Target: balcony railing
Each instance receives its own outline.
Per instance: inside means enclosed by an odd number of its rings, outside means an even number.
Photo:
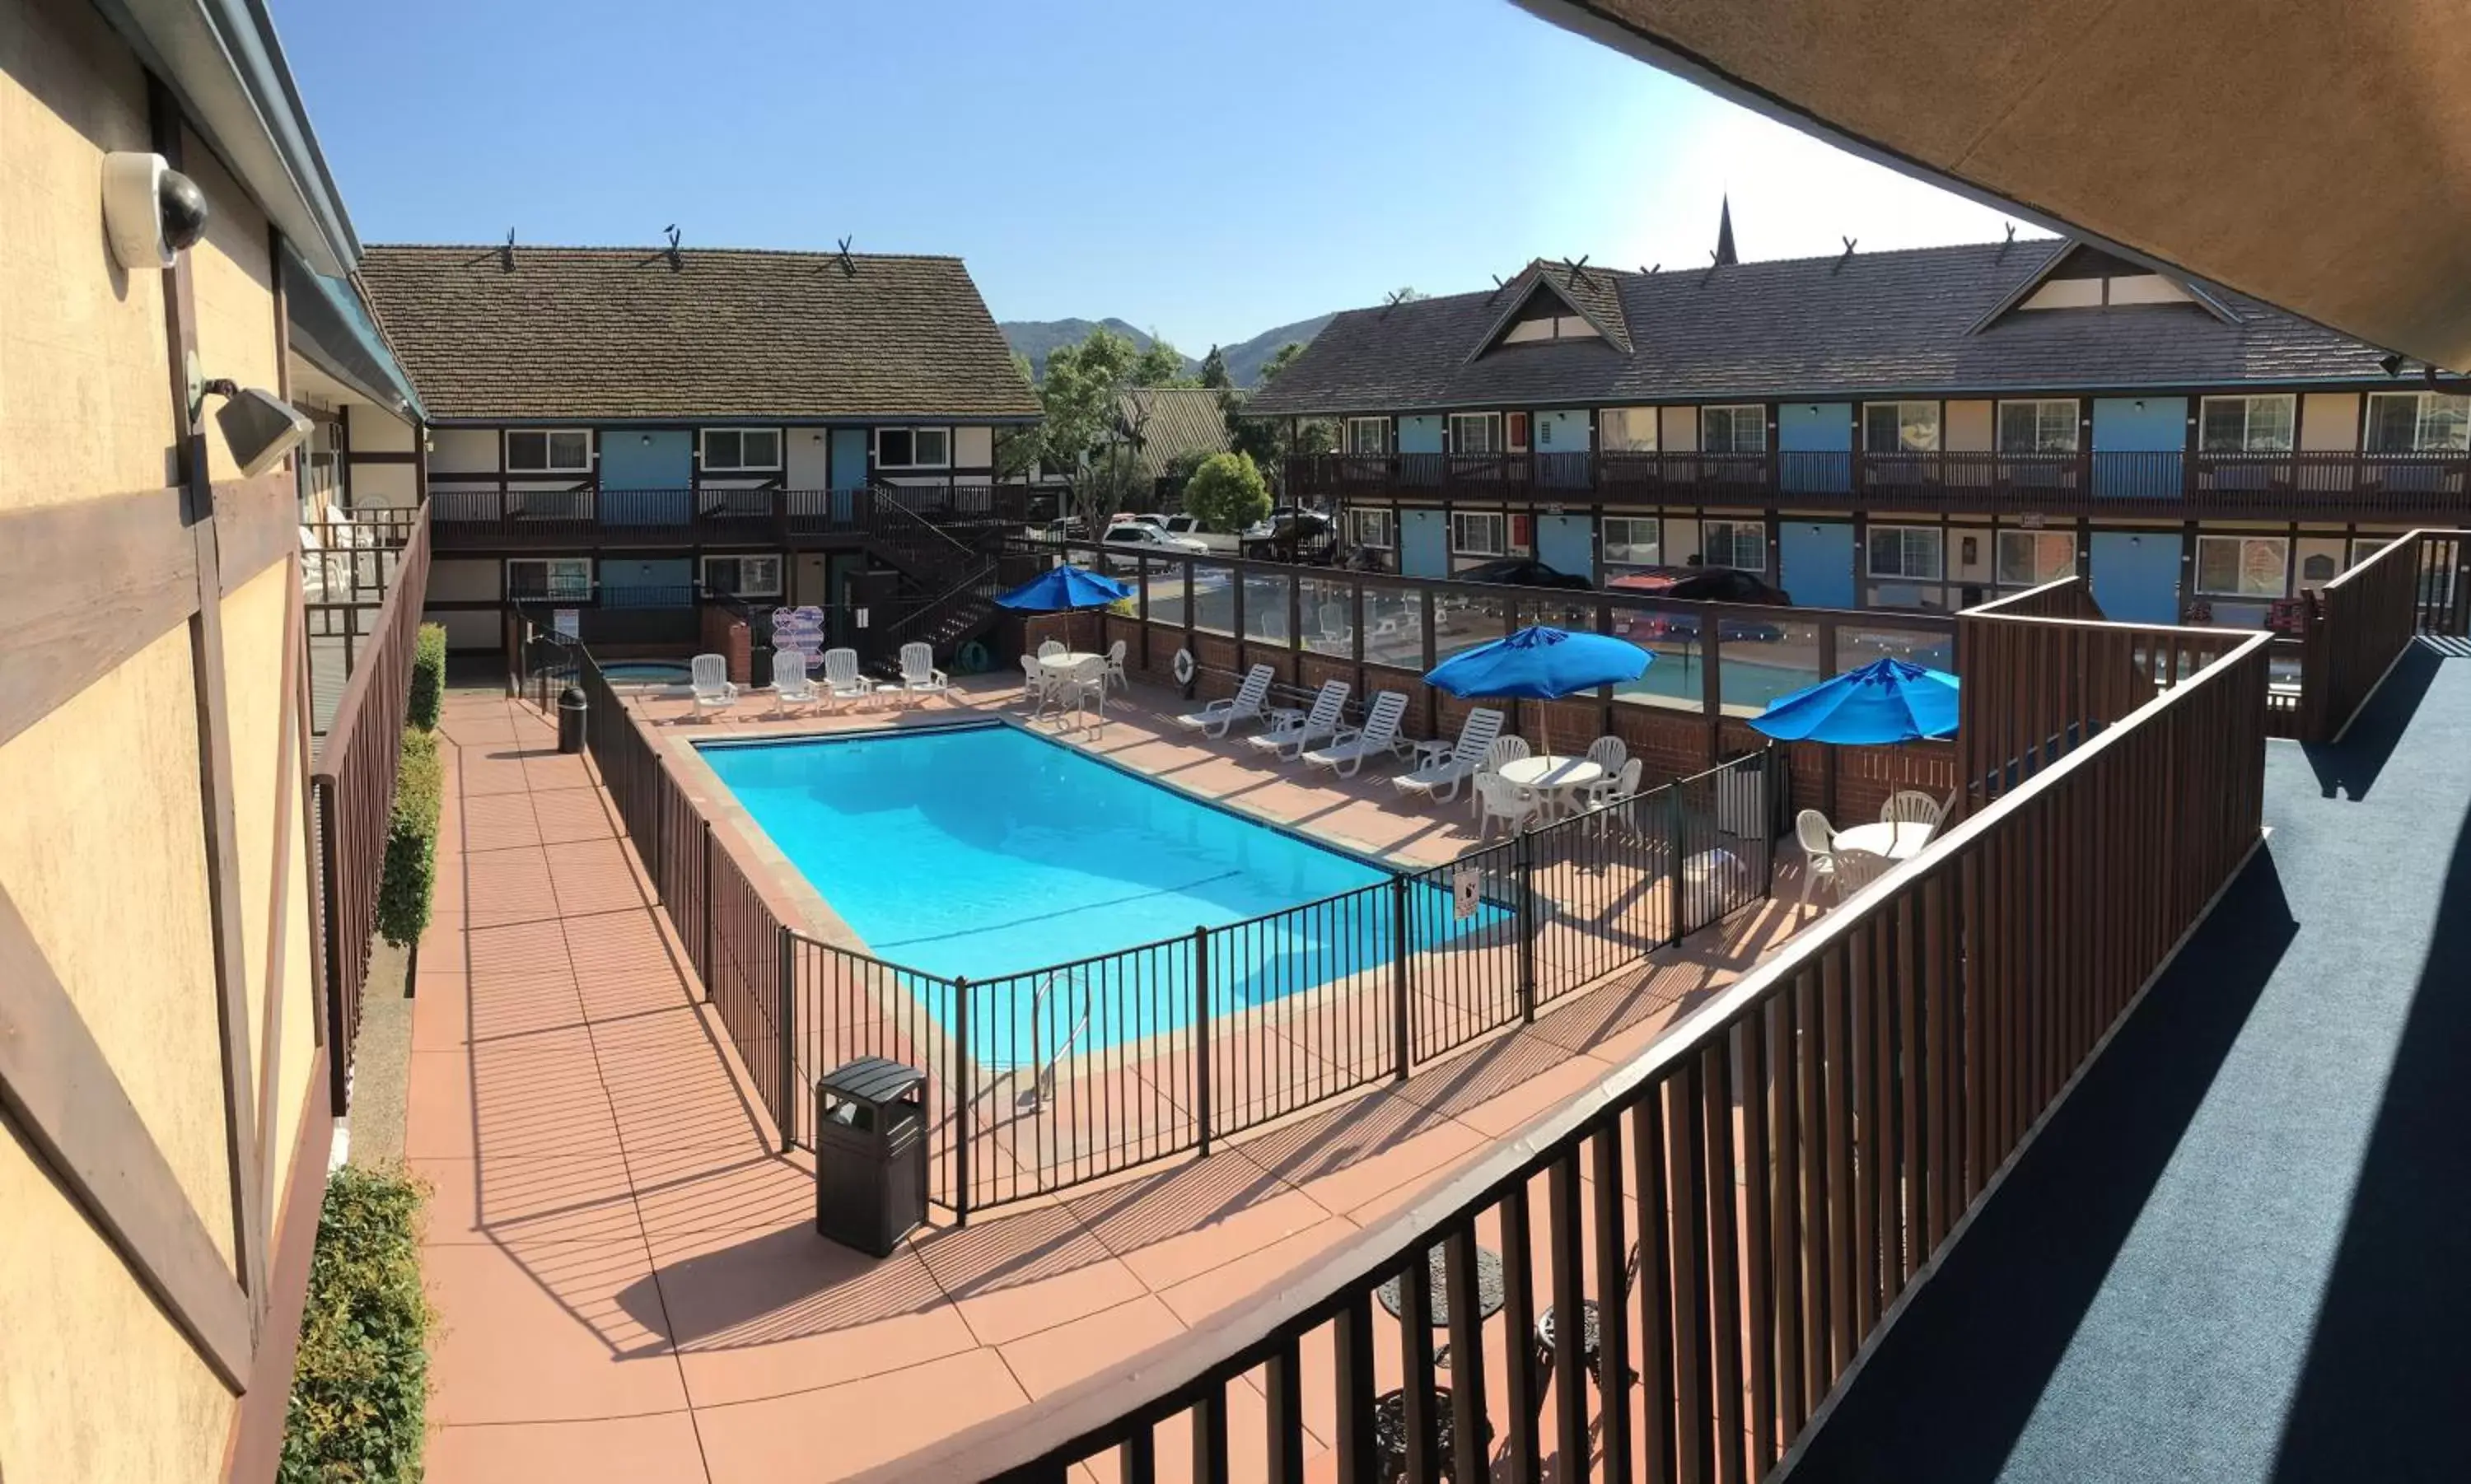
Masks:
[[[1885,454],[1771,451],[1755,454],[1602,451],[1569,453],[1330,455],[1291,458],[1284,466],[1289,493],[1306,496],[1414,498],[1428,492],[1465,501],[1551,504],[1578,498],[1625,503],[1717,506],[1777,503],[1884,509],[2125,511],[2161,506],[2179,513],[2332,515],[2347,518],[2410,519],[2471,511],[2471,454],[2084,452],[2020,454],[1939,451]]]
[[[642,489],[436,489],[431,496],[434,539],[440,548],[466,550],[676,544],[787,545],[799,538],[877,537],[922,518],[939,525],[1025,524],[1029,514],[1026,488],[978,482],[829,489],[736,488]]]

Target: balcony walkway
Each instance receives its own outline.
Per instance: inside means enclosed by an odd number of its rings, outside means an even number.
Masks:
[[[2461,1478],[2461,1446],[2450,1431],[2471,1381],[2471,652],[2411,651],[2336,747],[2271,742],[2265,802],[2270,839],[1886,1338],[1792,1476],[1796,1481],[2221,1481]]]

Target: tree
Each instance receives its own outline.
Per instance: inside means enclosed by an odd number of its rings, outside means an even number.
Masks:
[[[1302,356],[1306,347],[1303,342],[1289,342],[1273,353],[1263,365],[1259,377],[1259,386],[1264,387],[1288,368]]]
[[[1232,387],[1220,393],[1222,414],[1228,427],[1231,448],[1253,459],[1259,467],[1281,475],[1285,457],[1328,453],[1331,443],[1326,426],[1310,420],[1298,424],[1291,437],[1287,419],[1251,417],[1244,412],[1251,394]],[[1259,386],[1264,388],[1294,365],[1306,349],[1304,342],[1288,342],[1265,361],[1259,375]]]
[[[1170,387],[1187,384],[1184,374],[1184,357],[1171,343],[1154,337],[1150,345],[1139,353],[1130,368],[1129,385],[1143,388]]]
[[[1255,462],[1246,453],[1229,452],[1211,456],[1195,472],[1184,490],[1184,509],[1198,517],[1204,528],[1236,532],[1268,516],[1272,502],[1267,485]]]
[[[1203,361],[1200,372],[1200,385],[1205,388],[1223,389],[1231,389],[1233,384],[1222,348],[1214,343]]]
[[[1048,356],[1046,376],[1039,389],[1045,414],[1042,460],[1056,471],[1069,473],[1073,483],[1072,511],[1095,530],[1118,505],[1117,498],[1139,466],[1118,430],[1119,403],[1141,355],[1128,340],[1098,326],[1079,343],[1058,348]]]

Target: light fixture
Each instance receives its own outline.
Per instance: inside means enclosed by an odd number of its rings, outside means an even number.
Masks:
[[[225,378],[202,383],[200,393],[224,397],[224,405],[217,412],[217,421],[244,480],[251,479],[272,467],[315,431],[309,418],[272,393],[260,389],[243,389]]]
[[[2145,412],[2147,404],[2143,399],[2139,399],[2133,402],[2133,409],[2138,412]]]
[[[647,433],[641,436],[640,441],[643,446],[650,446],[653,440],[651,436]]]
[[[2389,353],[2379,360],[2378,365],[2389,378],[2397,377],[2404,364],[2404,358],[2398,354]]]

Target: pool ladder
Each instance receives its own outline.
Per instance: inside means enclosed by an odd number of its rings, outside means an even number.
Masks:
[[[1057,1068],[1090,1027],[1092,996],[1083,969],[1076,967],[1052,971],[1040,983],[1032,1001],[1029,1046],[1034,1059],[1042,1043],[1041,1028],[1050,1011],[1050,1001],[1061,982],[1079,991],[1078,1009],[1070,1031],[1044,1061],[1033,1061],[1037,1072],[1029,1088],[1015,1095],[1017,1112],[1037,1114],[1054,1095]]]

